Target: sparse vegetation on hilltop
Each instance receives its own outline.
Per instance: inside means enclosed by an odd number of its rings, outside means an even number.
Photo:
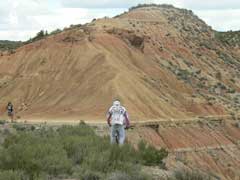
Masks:
[[[129,11],[140,8],[147,7],[155,7],[170,8],[174,8],[174,6],[169,4],[158,4],[152,3],[150,4],[139,4],[136,6],[132,6],[134,7],[129,8]]]
[[[217,32],[216,30],[215,35],[215,37],[223,43],[231,46],[239,46],[240,44],[240,31],[233,31],[221,32]]]
[[[22,42],[20,41],[12,41],[4,40],[0,40],[0,50],[4,51],[9,50],[13,50],[21,46],[22,44]]]
[[[34,42],[38,40],[42,39],[47,36],[48,36],[48,32],[43,30],[42,30],[38,32],[35,37],[31,38],[27,41],[24,43],[29,43]]]

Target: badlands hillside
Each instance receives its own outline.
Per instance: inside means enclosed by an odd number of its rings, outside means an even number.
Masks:
[[[175,8],[168,5],[151,5],[132,8],[127,12],[113,18],[106,18],[94,20],[89,24],[72,26],[65,30],[21,46],[14,51],[1,53],[0,60],[0,103],[2,113],[8,101],[12,101],[15,106],[18,118],[25,119],[45,119],[100,120],[105,118],[105,114],[113,99],[118,97],[128,109],[132,120],[148,120],[162,118],[189,118],[199,116],[238,114],[240,107],[240,50],[238,41],[224,41],[222,34],[215,31],[204,22],[188,10]]]

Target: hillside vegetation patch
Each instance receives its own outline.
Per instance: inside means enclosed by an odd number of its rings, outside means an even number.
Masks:
[[[139,146],[138,150],[127,144],[121,147],[109,144],[109,137],[101,137],[97,136],[92,128],[82,123],[77,126],[63,126],[57,129],[42,127],[44,128],[25,128],[21,125],[15,125],[16,133],[9,133],[0,148],[0,176],[6,179],[20,179],[29,180],[55,178],[60,179],[68,178],[87,179],[112,179],[115,177],[127,177],[127,179],[148,179],[147,176],[141,173],[141,165],[162,165],[162,159],[169,155],[165,149],[158,150],[151,146],[149,146],[142,142]]]

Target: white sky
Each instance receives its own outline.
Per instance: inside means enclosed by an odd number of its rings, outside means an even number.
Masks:
[[[0,39],[3,40],[7,39],[10,40],[26,40],[33,36],[42,29],[50,31],[60,28],[61,29],[72,24],[82,24],[90,21],[94,18],[98,18],[106,16],[111,17],[128,10],[129,7],[134,6],[140,3],[156,3],[161,4],[165,3],[174,5],[174,6],[193,10],[194,13],[215,29],[220,31],[233,30],[240,30],[240,0],[100,0],[27,0],[5,0],[0,2]]]

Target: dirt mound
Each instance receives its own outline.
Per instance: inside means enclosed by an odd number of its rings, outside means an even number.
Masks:
[[[82,26],[77,26],[35,42],[20,47],[14,53],[0,55],[0,93],[2,110],[8,101],[13,101],[18,116],[24,119],[50,119],[97,120],[104,119],[107,110],[114,98],[119,98],[127,108],[132,120],[143,120],[170,117],[174,118],[224,114],[239,111],[238,95],[240,91],[239,63],[240,52],[232,49],[214,37],[214,31],[190,11],[167,6],[147,7],[136,8],[115,18],[103,18]]]

